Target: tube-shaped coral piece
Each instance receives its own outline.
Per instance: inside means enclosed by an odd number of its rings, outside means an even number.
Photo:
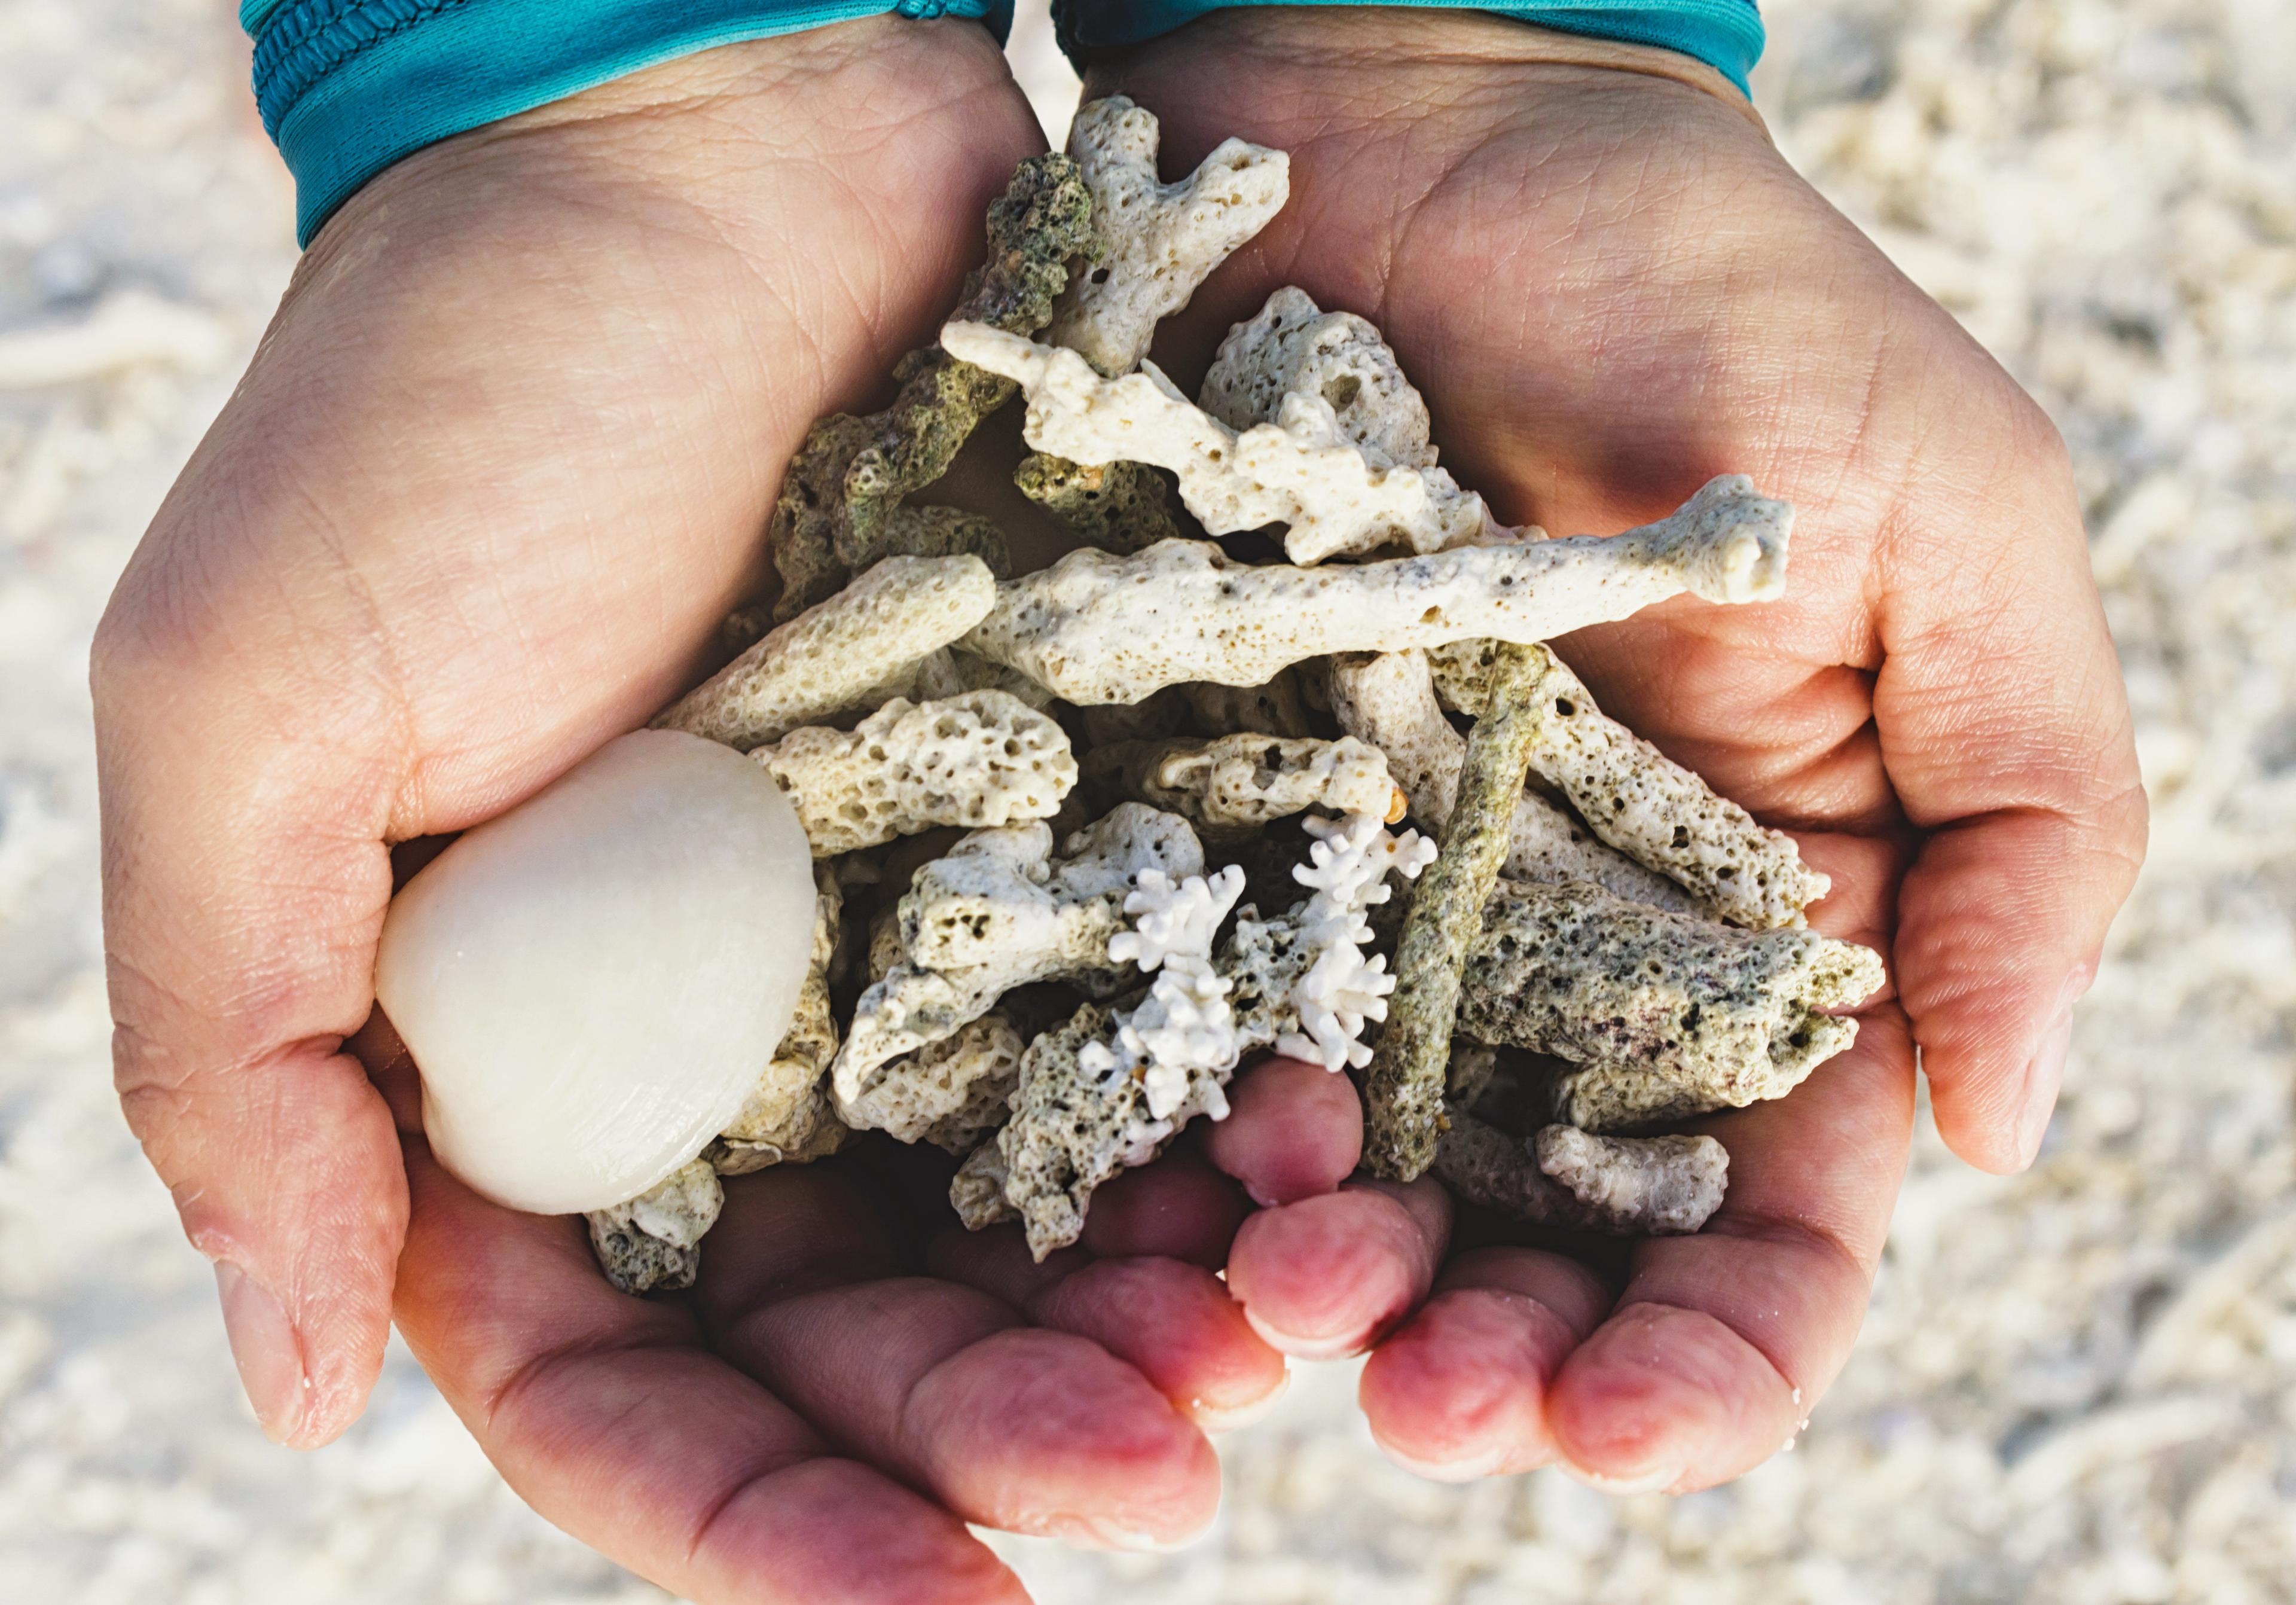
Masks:
[[[899,906],[904,958],[863,994],[832,1070],[833,1091],[842,1118],[857,1126],[870,1124],[869,1092],[884,1063],[948,1036],[985,1012],[1005,991],[1042,979],[1082,982],[1117,976],[1124,967],[1109,954],[1109,940],[1124,927],[1123,904],[1141,871],[1153,868],[1177,879],[1202,872],[1201,848],[1185,820],[1128,802],[1068,840],[1064,860],[1052,860],[1052,831],[1043,823],[975,831],[917,872]]]
[[[1341,814],[1370,814],[1388,822],[1401,818],[1401,794],[1390,780],[1383,755],[1351,736],[1332,742],[1312,738],[1284,739],[1246,733],[1208,741],[1185,738],[1150,743],[1125,743],[1093,749],[1083,766],[1087,783],[1180,815],[1208,833],[1246,831],[1313,807]]]
[[[1508,1134],[1454,1104],[1447,1108],[1447,1125],[1437,1148],[1432,1171],[1458,1198],[1538,1224],[1613,1235],[1672,1235],[1695,1232],[1721,1204],[1726,1179],[1728,1151],[1710,1136],[1620,1138],[1592,1135],[1564,1126],[1547,1126],[1529,1142]]]
[[[1328,674],[1334,711],[1343,728],[1383,751],[1391,774],[1408,797],[1411,815],[1439,831],[1450,817],[1466,750],[1466,741],[1442,715],[1429,673],[1429,655],[1411,651],[1333,659]],[[1611,848],[1543,797],[1528,790],[1515,801],[1503,873],[1511,878],[1547,881],[1590,880],[1628,900],[1685,913],[1699,905],[1674,882]]]
[[[849,1134],[829,1104],[823,1082],[839,1041],[829,985],[829,969],[836,948],[843,902],[841,888],[827,865],[816,864],[816,897],[811,954],[791,1026],[778,1044],[744,1107],[703,1154],[720,1175],[744,1174],[782,1162],[805,1163],[836,1151]]]
[[[1182,534],[1168,507],[1165,485],[1154,470],[1141,463],[1121,462],[1086,465],[1040,452],[1025,459],[1013,474],[1014,484],[1076,543],[1123,555]]]
[[[658,1288],[672,1290],[691,1287],[698,1272],[701,1241],[723,1208],[723,1191],[710,1165],[696,1159],[639,1197],[586,1216],[594,1252],[608,1279],[624,1293],[642,1294]]]
[[[866,705],[888,679],[960,637],[987,615],[996,599],[996,577],[978,557],[888,558],[827,601],[775,629],[653,721],[655,727],[686,731],[747,751],[804,725]]]
[[[1719,602],[1770,600],[1783,589],[1789,508],[1755,495],[1742,477],[1714,480],[1670,520],[1620,536],[1457,549],[1410,559],[1311,569],[1238,563],[1209,542],[1168,541],[1127,558],[1086,550],[1000,585],[995,608],[964,641],[966,650],[1019,668],[1070,702],[1136,702],[1163,686],[1200,680],[1240,686],[1263,684],[1288,665],[1333,652],[1396,651],[1480,635],[1525,643],[1630,614],[1686,589]]]
[[[1439,1131],[1450,1042],[1457,1012],[1461,974],[1505,858],[1515,803],[1522,796],[1534,725],[1521,699],[1538,667],[1527,648],[1504,648],[1496,655],[1487,709],[1470,733],[1456,799],[1433,864],[1423,876],[1399,936],[1389,1022],[1372,1057],[1365,1091],[1365,1164],[1376,1175],[1397,1181],[1413,1181],[1431,1164]]]
[[[1232,326],[1206,375],[1199,397],[1203,411],[1238,431],[1276,420],[1285,396],[1294,392],[1318,397],[1332,407],[1341,435],[1359,446],[1374,465],[1432,469],[1437,461],[1427,406],[1374,325],[1351,313],[1323,311],[1304,291],[1290,285],[1275,291],[1254,318]]]
[[[1076,782],[1078,771],[1067,735],[1054,721],[1001,691],[980,691],[915,705],[896,697],[849,732],[809,726],[752,754],[791,798],[816,858],[831,857],[939,826],[996,827],[1052,815]]]
[[[1657,748],[1602,713],[1578,676],[1546,647],[1537,648],[1540,676],[1530,692],[1538,729],[1531,763],[1540,775],[1562,791],[1602,839],[1648,867],[1670,876],[1725,920],[1756,929],[1802,924],[1805,906],[1826,895],[1830,879],[1804,863],[1792,838],[1759,824],[1742,807],[1715,793],[1700,775],[1667,757]]]
[[[1183,503],[1209,532],[1218,535],[1285,524],[1284,550],[1296,564],[1403,543],[1422,554],[1465,545],[1522,538],[1492,521],[1480,497],[1461,490],[1443,470],[1375,463],[1343,432],[1332,405],[1319,395],[1288,393],[1275,420],[1238,432],[1190,403],[1152,363],[1119,378],[1105,379],[1077,354],[975,324],[951,322],[941,332],[945,348],[1021,383],[1029,398],[1023,438],[1037,450],[1086,464],[1126,461],[1149,463],[1175,473]]]
[[[783,582],[775,618],[783,620],[829,596],[850,577],[888,555],[938,556],[970,552],[1003,571],[1004,537],[985,520],[951,509],[908,507],[903,498],[941,477],[979,422],[1010,398],[1010,383],[931,346],[906,356],[895,369],[896,399],[885,411],[865,416],[833,414],[816,422],[788,467],[768,528],[767,543]],[[1024,160],[988,215],[988,261],[968,282],[956,316],[1022,334],[1042,329],[1067,281],[1070,258],[1095,251],[1092,195],[1070,159],[1050,153]]]
[[[1158,182],[1160,130],[1156,118],[1121,95],[1086,103],[1072,120],[1067,148],[1094,195],[1095,219],[1107,242],[1104,263],[1076,279],[1060,300],[1046,338],[1074,349],[1104,373],[1128,373],[1145,354],[1159,320],[1185,306],[1196,288],[1230,253],[1263,228],[1288,197],[1288,156],[1232,137],[1213,150],[1187,179],[1168,186]]]
[[[1857,1021],[1820,1011],[1857,1004],[1880,987],[1883,961],[1869,949],[1795,928],[1753,932],[1673,914],[1617,898],[1592,885],[1507,881],[1491,899],[1463,978],[1458,1028],[1472,1038],[1559,1056],[1578,1067],[1554,1090],[1554,1118],[1589,1131],[1615,1132],[1781,1096],[1856,1039]]]

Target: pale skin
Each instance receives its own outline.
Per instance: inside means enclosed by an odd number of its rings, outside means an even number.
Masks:
[[[1802,840],[1838,886],[1815,922],[1892,954],[1896,993],[1868,1008],[1860,1045],[1789,1101],[1711,1123],[1734,1154],[1731,1201],[1705,1235],[1637,1249],[1623,1285],[1564,1256],[1503,1247],[1448,1255],[1449,1209],[1435,1185],[1350,1186],[1361,1115],[1347,1080],[1282,1060],[1250,1073],[1209,1139],[1102,1191],[1084,1245],[1034,1267],[1009,1230],[972,1237],[907,1199],[938,1184],[926,1159],[859,1156],[735,1181],[691,1300],[628,1300],[598,1278],[578,1225],[493,1208],[430,1163],[370,978],[395,845],[498,814],[676,693],[750,577],[780,468],[815,414],[865,403],[899,351],[928,337],[978,247],[980,209],[1040,137],[996,51],[973,24],[878,20],[707,53],[430,149],[370,184],[320,233],[248,375],[158,516],[100,630],[94,658],[118,1073],[127,1116],[222,1280],[236,1359],[266,1429],[301,1446],[328,1442],[357,1415],[393,1319],[497,1466],[551,1519],[662,1585],[701,1601],[1020,1599],[1020,1588],[963,1521],[1120,1544],[1177,1542],[1210,1519],[1218,1476],[1203,1432],[1244,1421],[1281,1389],[1283,1356],[1376,1350],[1363,1387],[1373,1429],[1398,1459],[1454,1478],[1554,1462],[1591,1478],[1689,1489],[1735,1474],[1776,1449],[1839,1366],[1856,1329],[1906,1148],[1917,1037],[1948,1142],[1989,1169],[2030,1162],[2062,1064],[2063,1018],[2142,851],[2143,801],[2061,446],[2016,388],[1722,104],[1661,79],[1514,60],[1509,25],[1470,17],[1227,12],[1116,63],[1110,81],[1160,112],[1174,163],[1234,132],[1292,151],[1293,203],[1159,348],[1182,367],[1281,282],[1375,319],[1428,392],[1449,463],[1510,517],[1599,533],[1667,510],[1711,472],[1742,471],[1801,507],[1790,601],[1740,612],[1682,602],[1562,646],[1609,708]]]

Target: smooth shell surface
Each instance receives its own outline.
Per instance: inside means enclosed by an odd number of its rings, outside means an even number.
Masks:
[[[808,846],[791,805],[764,770],[730,749],[684,733],[644,730],[619,738],[519,807],[466,833],[407,883],[389,909],[377,963],[376,995],[422,1072],[424,1122],[432,1149],[450,1171],[488,1198],[521,1210],[558,1215],[608,1208],[644,1191],[689,1160],[736,1115],[791,1019],[808,960],[815,891]]]

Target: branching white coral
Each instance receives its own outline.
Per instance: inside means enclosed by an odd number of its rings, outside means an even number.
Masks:
[[[753,754],[792,798],[816,858],[827,858],[940,826],[994,827],[1052,815],[1075,782],[1078,770],[1068,736],[1054,721],[1005,692],[990,689],[914,705],[896,696],[849,732],[814,727],[798,730]]]
[[[1183,502],[1209,532],[1218,535],[1284,524],[1286,554],[1300,565],[1399,544],[1423,553],[1520,536],[1492,520],[1480,497],[1461,490],[1445,471],[1375,463],[1345,432],[1331,403],[1317,394],[1288,393],[1272,421],[1237,431],[1189,402],[1152,363],[1111,380],[1077,354],[976,323],[950,323],[941,332],[945,349],[1021,384],[1029,397],[1023,435],[1034,448],[1089,465],[1123,461],[1149,463],[1174,472]]]
[[[1158,320],[1185,307],[1197,287],[1232,251],[1256,234],[1283,206],[1288,195],[1288,156],[1232,137],[1217,147],[1187,179],[1169,186],[1160,184],[1156,168],[1160,130],[1154,116],[1121,95],[1083,105],[1072,121],[1067,147],[1094,196],[1095,217],[1108,250],[1105,260],[1077,279],[1056,304],[1047,339],[1078,352],[1105,373],[1128,373],[1146,353]]]
[[[1208,879],[1193,875],[1177,882],[1157,870],[1145,870],[1124,905],[1136,924],[1110,939],[1111,958],[1157,974],[1146,999],[1119,1020],[1113,1044],[1090,1043],[1080,1052],[1079,1069],[1095,1076],[1128,1076],[1140,1082],[1150,1117],[1160,1121],[1174,1114],[1203,1077],[1217,1090],[1236,1066],[1242,1052],[1226,998],[1230,984],[1213,970],[1211,947],[1216,932],[1242,894],[1245,878],[1241,867],[1231,865]],[[1203,1110],[1218,1119],[1226,1114],[1224,1096]]]
[[[880,1118],[873,1091],[882,1065],[954,1034],[1013,987],[1042,980],[1090,981],[1121,970],[1110,955],[1110,940],[1124,927],[1123,904],[1141,872],[1153,869],[1177,879],[1202,872],[1201,848],[1184,819],[1141,805],[1126,803],[1065,843],[1065,859],[1053,860],[1051,830],[1042,823],[974,832],[917,872],[899,906],[903,958],[864,993],[832,1074],[840,1114],[856,1126],[873,1127]]]
[[[1385,1019],[1387,997],[1395,985],[1383,955],[1365,955],[1363,949],[1374,935],[1364,913],[1393,894],[1384,879],[1390,869],[1413,880],[1436,857],[1436,845],[1412,830],[1393,837],[1377,815],[1357,815],[1338,822],[1310,816],[1302,823],[1317,839],[1310,846],[1310,864],[1294,868],[1294,877],[1314,893],[1297,917],[1303,947],[1314,956],[1291,993],[1299,1028],[1279,1036],[1275,1045],[1285,1055],[1319,1062],[1332,1071],[1368,1063],[1372,1051],[1359,1039],[1365,1022]]]
[[[1754,495],[1749,479],[1727,475],[1711,482],[1670,519],[1623,535],[1457,549],[1404,560],[1313,568],[1238,563],[1211,543],[1169,539],[1127,558],[1086,549],[1000,586],[993,610],[964,639],[966,650],[1016,667],[1076,704],[1139,701],[1163,686],[1201,681],[1239,685],[1263,684],[1288,665],[1337,652],[1404,651],[1480,636],[1528,643],[1626,616],[1685,590],[1726,603],[1769,600],[1783,593],[1791,508]]]
[[[1450,818],[1464,766],[1467,741],[1442,715],[1426,655],[1415,651],[1333,659],[1329,680],[1335,713],[1344,729],[1382,751],[1391,774],[1408,796],[1412,815],[1439,831]],[[1674,881],[1616,851],[1544,798],[1527,790],[1516,804],[1503,873],[1512,878],[1548,881],[1589,880],[1618,896],[1660,908],[1690,912],[1701,906]]]
[[[833,596],[775,629],[655,720],[655,726],[690,732],[746,751],[800,727],[879,701],[912,685],[920,660],[954,642],[986,614],[995,597],[995,577],[981,559],[968,554],[938,558],[892,557],[881,561]]]

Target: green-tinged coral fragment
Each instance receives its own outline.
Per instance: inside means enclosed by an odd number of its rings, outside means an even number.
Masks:
[[[1035,454],[1024,459],[1013,474],[1014,484],[1076,543],[1125,555],[1182,533],[1170,510],[1167,487],[1155,469],[1130,461],[1088,466],[1046,454]]]
[[[952,509],[906,506],[905,498],[939,479],[980,421],[1011,398],[1011,381],[952,357],[936,344],[907,354],[895,368],[896,398],[884,411],[864,416],[834,414],[816,422],[789,465],[769,527],[768,542],[783,585],[775,617],[786,619],[833,593],[847,579],[887,555],[942,556],[963,552],[980,557],[1002,576],[1007,566],[1002,536],[988,520]],[[1025,160],[988,215],[988,259],[968,281],[955,316],[1018,333],[1033,333],[1051,320],[1053,301],[1067,285],[1070,260],[1098,254],[1091,194],[1072,160],[1055,152]]]
[[[1822,1011],[1858,1003],[1880,987],[1885,973],[1881,957],[1866,948],[1793,927],[1753,932],[1629,903],[1588,883],[1506,881],[1488,901],[1462,979],[1457,1027],[1473,1039],[1554,1055],[1575,1066],[1552,1089],[1551,1117],[1591,1132],[1626,1131],[1783,1095],[1856,1039],[1857,1021]]]
[[[1440,839],[1441,853],[1422,879],[1398,943],[1395,990],[1390,1002],[1387,1026],[1374,1055],[1367,1081],[1365,1164],[1377,1175],[1403,1182],[1417,1178],[1431,1164],[1439,1135],[1451,1037],[1458,1010],[1461,974],[1507,852],[1516,801],[1523,790],[1535,728],[1519,692],[1536,672],[1537,661],[1526,649],[1507,648],[1494,666],[1488,705],[1470,734],[1456,802]]]

